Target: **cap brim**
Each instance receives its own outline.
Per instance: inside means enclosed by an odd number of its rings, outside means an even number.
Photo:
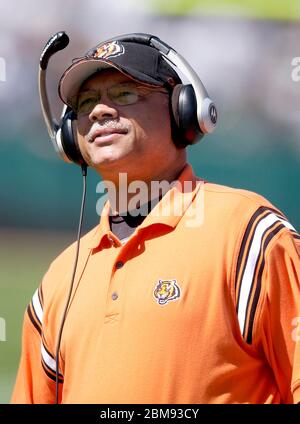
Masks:
[[[62,76],[59,83],[59,96],[64,103],[71,106],[70,101],[71,97],[77,94],[84,81],[94,74],[108,68],[114,68],[128,77],[136,81],[141,82],[146,85],[155,86],[162,86],[163,82],[158,81],[133,69],[122,67],[111,62],[111,61],[99,59],[82,59],[69,67]]]

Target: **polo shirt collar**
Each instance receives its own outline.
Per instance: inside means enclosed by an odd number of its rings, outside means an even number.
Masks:
[[[172,187],[153,208],[138,228],[139,231],[148,227],[158,224],[170,227],[170,228],[175,228],[197,193],[203,180],[197,179],[190,164],[186,164],[178,178],[174,183]],[[111,231],[110,229],[109,220],[110,204],[108,200],[105,204],[102,211],[99,225],[97,226],[88,247],[94,249],[98,247],[105,237],[117,243],[117,239]]]

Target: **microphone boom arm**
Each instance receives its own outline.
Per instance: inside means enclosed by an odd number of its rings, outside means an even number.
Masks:
[[[46,75],[48,63],[52,55],[59,51],[63,49],[67,46],[69,42],[69,38],[64,31],[60,31],[55,34],[49,39],[44,48],[40,58],[39,71],[39,93],[41,106],[43,115],[47,128],[49,135],[56,152],[61,155],[57,144],[56,135],[59,128],[59,124],[53,117],[47,92],[46,81]]]

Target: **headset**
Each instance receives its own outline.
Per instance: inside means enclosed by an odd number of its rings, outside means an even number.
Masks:
[[[170,106],[172,137],[175,144],[180,148],[198,142],[206,133],[210,133],[215,129],[217,121],[217,110],[199,77],[184,58],[168,45],[153,35],[140,33],[134,33],[120,36],[103,42],[117,41],[132,42],[148,45],[157,49],[166,60],[176,67],[187,77],[191,84],[179,84],[174,87],[170,97]],[[55,150],[61,159],[81,166],[83,181],[83,189],[75,255],[70,285],[57,337],[55,359],[56,367],[55,404],[59,403],[59,364],[60,348],[63,330],[69,307],[73,289],[79,256],[81,233],[86,196],[86,185],[87,165],[81,153],[77,140],[76,115],[69,106],[64,106],[59,123],[53,118],[47,92],[46,81],[46,73],[49,60],[53,54],[65,48],[69,43],[69,38],[63,30],[52,36],[46,44],[41,55],[39,65],[39,92],[42,111],[49,135]]]
[[[104,43],[115,41],[143,44],[157,49],[166,61],[182,72],[191,84],[177,84],[171,94],[170,104],[172,135],[173,141],[177,146],[182,147],[196,143],[207,133],[213,132],[217,123],[217,108],[210,98],[204,85],[195,71],[184,58],[171,47],[157,37],[150,34],[138,33],[131,33],[112,38],[103,42]],[[59,123],[53,119],[47,93],[46,82],[46,73],[49,60],[51,56],[68,45],[70,39],[64,31],[60,31],[51,37],[45,46],[40,57],[39,78],[39,91],[42,110],[50,138],[57,154],[66,162],[73,162],[79,165],[86,165],[78,146],[76,123],[77,117],[70,107],[64,106]]]

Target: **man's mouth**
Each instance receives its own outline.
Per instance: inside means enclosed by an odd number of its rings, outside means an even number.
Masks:
[[[105,140],[111,139],[115,136],[117,136],[121,134],[127,134],[128,132],[128,130],[123,128],[115,128],[111,127],[113,128],[105,128],[99,129],[94,132],[93,133],[91,139],[90,137],[90,142],[92,142],[92,143],[98,140],[100,141],[102,138],[102,140],[107,139]]]

